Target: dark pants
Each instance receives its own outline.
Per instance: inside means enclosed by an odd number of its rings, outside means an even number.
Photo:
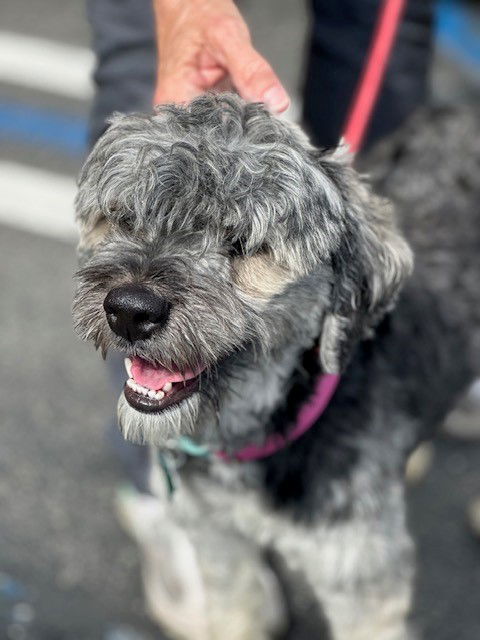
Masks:
[[[305,125],[318,145],[331,146],[337,142],[358,80],[377,16],[381,0],[311,0],[312,26],[307,61],[303,117]],[[90,139],[93,143],[105,128],[105,119],[114,111],[150,110],[153,95],[156,60],[152,5],[152,0],[88,0],[88,11],[93,34],[93,45],[97,58],[95,80],[97,89],[92,110]],[[367,140],[368,144],[397,128],[416,107],[424,103],[427,97],[428,75],[432,44],[433,0],[409,0],[383,87],[372,121]]]
[[[154,31],[152,0],[87,0],[88,15],[93,37],[92,42],[96,58],[96,68],[94,76],[96,90],[91,112],[90,131],[90,142],[92,145],[106,128],[106,118],[113,112],[151,111],[154,88],[156,61],[156,49]]]
[[[312,0],[313,18],[304,96],[304,123],[317,145],[332,146],[338,141],[350,102],[361,72],[363,62],[370,40],[381,0]],[[152,0],[88,0],[88,11],[93,34],[93,45],[98,60],[95,74],[96,92],[91,114],[90,143],[93,144],[106,127],[106,120],[112,112],[150,111],[155,81],[156,53],[153,23]],[[417,106],[425,102],[427,94],[427,79],[431,48],[433,0],[410,0],[389,67],[385,83],[375,112],[367,141],[369,143],[398,127]],[[132,479],[140,489],[144,489],[147,464],[147,449],[124,442],[114,424],[110,432],[111,438]],[[116,396],[120,393],[125,376],[123,364],[114,356],[110,361]]]
[[[341,133],[361,72],[381,3],[380,0],[312,0],[313,18],[304,90],[304,124],[309,129],[313,139],[319,146],[335,146]],[[366,146],[398,128],[415,109],[426,102],[428,95],[428,75],[431,57],[432,45],[434,0],[409,0],[406,9],[366,140]]]

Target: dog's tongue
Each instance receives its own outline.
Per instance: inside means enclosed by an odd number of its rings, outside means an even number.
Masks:
[[[160,390],[169,382],[171,383],[184,381],[195,377],[200,372],[195,372],[191,370],[187,370],[183,373],[170,371],[163,367],[159,366],[155,366],[139,357],[132,357],[132,376],[135,381],[144,387],[154,390]]]

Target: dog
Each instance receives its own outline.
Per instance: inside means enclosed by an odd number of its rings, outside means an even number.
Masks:
[[[147,602],[154,619],[173,637],[191,640],[260,640],[271,638],[338,640],[406,640],[416,637],[409,620],[414,574],[414,550],[405,522],[404,473],[408,454],[433,431],[478,372],[480,302],[478,250],[480,243],[478,115],[440,110],[416,117],[400,135],[379,146],[367,160],[378,194],[366,177],[353,168],[347,148],[317,150],[299,128],[271,115],[262,105],[247,103],[232,94],[201,96],[187,105],[160,105],[153,114],[116,115],[88,158],[80,175],[76,207],[81,236],[73,314],[77,333],[105,353],[111,349],[125,353],[128,379],[118,404],[119,426],[125,438],[151,447],[151,493],[123,499],[120,508],[125,524],[141,545]],[[262,459],[239,462],[235,453],[250,445],[260,447],[273,433],[286,435],[313,391],[316,379],[325,374],[341,375],[337,389],[317,423],[301,437]]]

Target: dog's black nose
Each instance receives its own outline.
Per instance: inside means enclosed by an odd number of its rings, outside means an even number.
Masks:
[[[167,300],[155,294],[145,286],[133,284],[113,288],[106,297],[103,304],[109,326],[116,334],[132,342],[150,337],[155,329],[163,327],[167,322],[171,305]]]

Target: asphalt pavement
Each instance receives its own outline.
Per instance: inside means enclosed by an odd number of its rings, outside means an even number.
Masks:
[[[0,506],[0,640],[150,640],[161,638],[144,611],[136,549],[117,524],[113,508],[114,495],[125,478],[105,434],[116,401],[100,356],[74,336],[70,316],[75,258],[71,202],[75,187],[74,180],[82,159],[89,99],[89,34],[80,0],[3,0],[0,8]],[[421,483],[409,490],[409,519],[418,547],[419,566],[414,618],[424,631],[425,640],[480,640],[480,542],[470,533],[465,516],[468,503],[480,494],[480,440],[463,441],[441,436],[435,446],[434,464]],[[303,4],[286,0],[245,0],[242,5],[254,32],[254,40],[275,65],[293,95],[299,95],[301,61],[308,14]],[[456,39],[449,14],[441,23],[440,46],[434,77],[435,94],[442,99],[477,100],[480,86],[475,48]],[[11,67],[1,59],[7,45],[26,53],[13,59],[18,79],[12,79]],[[35,69],[45,63],[55,77],[42,84]]]

